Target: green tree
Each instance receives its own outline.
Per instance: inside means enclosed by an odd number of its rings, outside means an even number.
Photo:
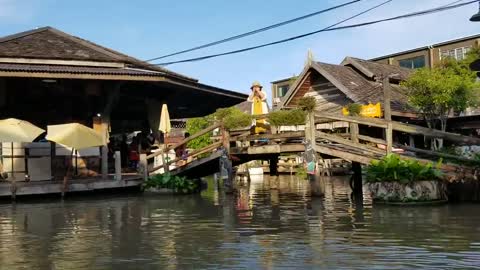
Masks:
[[[187,120],[186,125],[186,131],[191,135],[193,135],[208,127],[212,124],[213,120],[213,116],[206,116],[204,117],[192,118]],[[194,149],[200,149],[209,145],[212,143],[211,138],[211,134],[208,133],[204,135],[197,138],[193,140],[188,143],[188,147]]]
[[[446,59],[439,65],[431,69],[421,69],[417,70],[402,84],[407,90],[409,104],[418,109],[423,115],[429,128],[438,129],[438,123],[442,131],[446,131],[448,115],[454,112],[463,112],[467,107],[476,106],[478,98],[477,90],[478,89],[476,72],[470,70],[469,65],[474,59],[478,59],[478,50],[474,50],[464,61],[457,61],[453,59]],[[441,149],[443,146],[443,140],[437,140],[432,143],[432,150]]]

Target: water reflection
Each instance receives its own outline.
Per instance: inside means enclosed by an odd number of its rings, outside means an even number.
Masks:
[[[477,205],[472,204],[414,207],[373,206],[367,195],[362,202],[351,197],[348,181],[341,178],[327,178],[325,198],[310,198],[308,182],[286,176],[279,178],[268,178],[243,184],[235,196],[224,196],[212,181],[208,189],[200,195],[171,197],[149,196],[130,196],[102,198],[70,199],[62,203],[57,201],[0,206],[0,269],[28,268],[34,269],[161,269],[208,268],[242,268],[247,269],[298,268],[407,269],[414,268],[463,269],[480,267],[480,218]]]

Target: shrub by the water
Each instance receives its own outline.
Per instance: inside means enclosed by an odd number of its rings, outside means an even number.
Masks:
[[[248,127],[250,126],[252,122],[252,118],[249,114],[242,112],[239,108],[235,107],[232,107],[228,108],[218,109],[214,114],[215,119],[218,121],[222,121],[226,129],[232,129]]]
[[[174,193],[181,194],[190,194],[199,191],[199,185],[198,181],[191,180],[185,177],[173,176],[168,173],[161,175],[160,174],[149,177],[147,181],[143,185],[143,189],[156,188],[163,188],[170,189],[174,191]]]
[[[441,160],[435,165],[432,163],[423,164],[415,160],[402,160],[397,154],[390,154],[378,161],[372,161],[370,165],[367,168],[366,176],[367,182],[398,182],[406,184],[415,181],[441,180],[442,174],[439,168],[441,165]]]
[[[358,116],[360,114],[362,106],[361,104],[354,103],[350,103],[352,104],[347,105],[347,109],[350,115],[353,116]]]

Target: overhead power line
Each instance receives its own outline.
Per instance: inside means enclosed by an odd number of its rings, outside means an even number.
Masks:
[[[164,66],[173,64],[199,61],[217,57],[239,53],[257,49],[287,42],[302,38],[322,32],[333,31],[355,28],[376,24],[384,22],[397,20],[426,15],[440,12],[444,11],[458,8],[475,3],[480,2],[480,0],[474,0],[464,3],[459,3],[461,4],[443,6],[431,9],[429,9],[417,12],[409,13],[403,15],[372,21],[362,23],[343,26],[335,27],[330,26],[319,30],[296,36],[269,43],[259,45],[236,50],[222,53],[215,54],[199,57],[194,58],[168,62],[155,64],[156,65]],[[362,14],[369,11],[365,10]],[[353,17],[359,16],[360,13],[356,15]],[[343,22],[349,19],[347,19],[342,21]],[[335,26],[340,23],[336,23]]]
[[[362,1],[363,0],[354,0],[349,2],[318,11],[302,16],[298,17],[278,23],[274,24],[258,29],[254,30],[241,34],[233,36],[213,42],[205,44],[173,53],[150,59],[145,62],[149,62],[169,57],[201,49],[217,45],[238,39],[266,31],[299,21],[331,11]]]

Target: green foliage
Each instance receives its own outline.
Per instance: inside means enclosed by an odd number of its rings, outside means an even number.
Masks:
[[[298,166],[296,169],[295,173],[297,178],[305,180],[309,179],[308,178],[308,176],[306,168],[303,166]]]
[[[415,160],[402,160],[397,154],[390,154],[378,161],[373,161],[367,168],[366,178],[368,182],[399,182],[403,184],[409,183],[413,181],[438,180],[442,178],[442,174],[439,168],[442,165],[440,160],[435,166],[431,163],[423,164]]]
[[[300,109],[296,109],[294,110],[285,110],[275,111],[268,114],[267,118],[269,123],[274,126],[284,126],[301,125],[305,124],[306,118],[306,112]]]
[[[312,112],[315,110],[316,106],[316,101],[315,97],[302,97],[299,101],[298,106],[299,104],[299,108],[307,112]]]
[[[186,131],[191,135],[193,135],[210,126],[213,122],[213,117],[211,116],[205,116],[207,117],[192,118],[187,120],[186,125]],[[208,134],[206,134],[195,139],[189,142],[187,146],[189,148],[196,149],[200,149],[209,145],[212,143],[211,138],[211,134],[206,133]]]
[[[407,93],[410,105],[418,109],[425,117],[430,127],[435,128],[435,122],[439,119],[442,125],[442,130],[446,130],[446,119],[451,111],[459,112],[463,111],[468,107],[477,105],[478,96],[478,86],[476,82],[476,72],[471,71],[468,65],[475,56],[469,56],[466,61],[458,61],[447,58],[439,65],[431,69],[419,69],[415,71],[413,75],[401,84],[407,89]]]
[[[347,109],[350,115],[353,116],[358,116],[360,113],[363,105],[355,103],[349,103],[351,104],[347,105]]]
[[[183,194],[190,194],[199,191],[199,185],[197,181],[190,180],[185,177],[173,176],[168,173],[164,174],[151,176],[143,185],[143,189],[156,188],[162,188],[173,189],[174,193]]]
[[[252,122],[252,118],[251,115],[245,113],[240,110],[239,108],[235,107],[231,107],[227,108],[219,109],[214,113],[214,118],[218,121],[223,121],[225,128],[229,129],[233,129],[246,127],[250,126]]]

